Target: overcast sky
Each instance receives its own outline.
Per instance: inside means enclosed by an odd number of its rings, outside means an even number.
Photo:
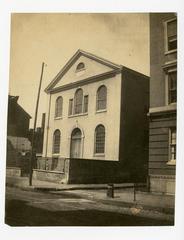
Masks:
[[[44,71],[39,108],[38,122],[37,126],[40,126],[41,114],[46,111],[46,93],[43,91],[53,78],[63,66],[73,55],[79,48],[111,61],[128,67],[145,74],[149,76],[149,17],[147,13],[135,14],[136,13],[128,14],[66,14],[45,14],[12,14],[11,23],[11,49],[10,72],[10,80],[9,91],[10,95],[19,95],[19,103],[33,118],[34,115],[42,62],[44,61],[47,65]],[[33,120],[31,120],[31,128],[33,124]]]

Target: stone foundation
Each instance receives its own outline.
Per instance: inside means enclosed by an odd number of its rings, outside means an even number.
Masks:
[[[64,172],[50,171],[47,170],[33,169],[33,179],[44,181],[56,182],[57,183],[67,183],[67,178]]]
[[[165,194],[169,194],[174,195],[175,193],[175,176],[171,175],[150,175],[150,191],[152,192],[156,192]]]

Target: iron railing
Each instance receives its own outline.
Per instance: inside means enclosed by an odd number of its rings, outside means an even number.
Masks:
[[[38,158],[36,164],[35,168],[40,170],[55,171],[61,172],[65,172],[65,165],[66,159],[52,158]]]

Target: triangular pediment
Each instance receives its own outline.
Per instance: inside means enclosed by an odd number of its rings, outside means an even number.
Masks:
[[[44,91],[49,92],[55,89],[57,89],[63,86],[70,84],[87,79],[93,77],[101,75],[112,71],[121,69],[121,66],[113,63],[89,53],[85,52],[81,50],[78,50],[74,55],[66,64],[56,76],[53,80]]]

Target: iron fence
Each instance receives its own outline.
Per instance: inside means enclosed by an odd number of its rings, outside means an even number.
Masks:
[[[65,170],[65,165],[66,159],[52,158],[39,158],[38,157],[36,166],[35,168],[40,170],[55,171],[64,172]]]

